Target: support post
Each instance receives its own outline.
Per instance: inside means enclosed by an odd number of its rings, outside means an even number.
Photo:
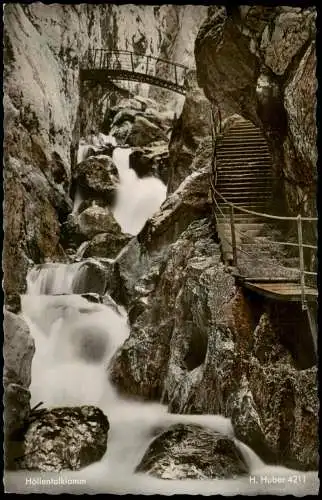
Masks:
[[[174,65],[175,75],[175,81],[176,85],[178,85],[177,78],[177,69],[176,65]]]
[[[233,260],[233,266],[236,267],[237,265],[237,256],[236,237],[235,229],[234,212],[234,208],[231,204],[230,206],[230,215],[231,235],[232,242]]]
[[[134,63],[133,58],[133,54],[131,51],[130,55],[131,63],[132,72],[134,72]]]
[[[303,242],[302,227],[302,223],[301,216],[300,213],[297,217],[298,242],[299,250],[300,272],[300,278],[301,294],[302,310],[307,310],[307,307],[305,295],[305,282],[304,263]]]
[[[314,313],[314,308],[312,305],[308,305],[307,308],[307,315],[313,343],[315,353],[316,357],[318,356],[317,335],[317,325],[316,316]]]
[[[99,70],[102,66],[102,62],[103,52],[104,51],[100,50],[100,55],[99,66]]]

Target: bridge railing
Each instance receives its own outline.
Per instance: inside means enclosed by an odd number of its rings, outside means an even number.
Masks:
[[[125,50],[117,50],[111,51],[103,49],[89,49],[86,54],[84,59],[81,65],[81,69],[103,69],[109,71],[111,75],[115,76],[120,75],[123,71],[127,72],[157,77],[161,74],[160,79],[170,82],[179,87],[183,87],[185,83],[185,79],[188,69],[186,66],[149,55],[136,53]]]

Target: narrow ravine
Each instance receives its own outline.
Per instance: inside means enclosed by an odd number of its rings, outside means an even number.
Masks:
[[[32,365],[31,400],[32,407],[42,401],[47,408],[67,406],[93,405],[98,407],[108,416],[110,427],[106,454],[101,460],[77,472],[65,471],[56,475],[74,481],[82,480],[82,484],[52,485],[50,489],[40,484],[40,479],[53,478],[53,473],[28,472],[28,478],[35,483],[28,485],[28,492],[68,493],[115,493],[166,494],[180,493],[209,495],[218,494],[293,494],[299,496],[316,492],[317,473],[293,471],[282,467],[265,465],[249,447],[235,440],[249,468],[249,474],[233,479],[211,480],[171,480],[157,479],[147,474],[135,473],[135,469],[157,432],[175,423],[192,423],[201,425],[233,438],[231,420],[220,415],[184,415],[167,413],[167,405],[139,401],[122,397],[117,392],[109,380],[109,365],[114,354],[127,338],[130,332],[126,310],[120,306],[115,307],[89,301],[75,291],[82,268],[82,261],[72,264],[52,263],[34,268],[29,272],[27,293],[22,297],[22,315],[28,324],[35,343],[36,350]],[[166,188],[162,182],[154,178],[139,179],[134,171],[129,168],[130,148],[115,148],[113,159],[118,169],[120,180],[114,214],[123,231],[134,235],[138,233],[146,221],[158,208],[165,198]],[[26,472],[8,472],[5,480],[7,491],[26,493]]]

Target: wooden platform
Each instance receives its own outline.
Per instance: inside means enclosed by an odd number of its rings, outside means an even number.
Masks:
[[[248,281],[247,278],[242,282],[242,286],[243,286],[260,294],[272,299],[280,300],[297,302],[301,302],[301,286],[297,283],[287,282],[277,281],[279,282],[257,281]],[[305,294],[306,300],[310,301],[314,301],[318,298],[318,293],[317,289],[305,286]]]

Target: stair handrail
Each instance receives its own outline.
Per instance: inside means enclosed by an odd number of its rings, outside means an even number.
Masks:
[[[317,246],[303,243],[302,226],[302,222],[317,222],[318,218],[316,217],[302,217],[300,213],[296,217],[284,216],[278,216],[260,212],[256,212],[239,206],[227,200],[215,187],[211,182],[211,188],[214,194],[218,195],[225,203],[227,205],[231,207],[231,212],[229,220],[220,208],[220,211],[226,221],[230,223],[231,228],[232,240],[231,244],[233,252],[233,264],[237,266],[237,248],[235,235],[234,212],[235,209],[248,214],[270,219],[286,221],[297,221],[297,234],[298,242],[295,243],[271,240],[274,243],[287,246],[297,246],[299,250],[299,256],[300,264],[299,268],[288,268],[299,273],[299,277],[301,292],[301,301],[303,310],[308,310],[305,287],[305,275],[317,276],[317,272],[306,271],[304,267],[304,263],[303,248],[309,248],[317,250]],[[218,208],[219,206],[216,200],[216,196],[213,197]]]
[[[211,193],[213,205],[214,207],[215,203],[218,207],[214,194],[214,187],[217,183],[217,153],[218,137],[221,132],[222,128],[221,117],[221,113],[219,105],[217,101],[213,100],[211,103],[210,112],[211,129],[212,141],[212,149],[211,170],[210,177]],[[215,221],[216,215],[215,210],[213,213],[213,218]],[[219,118],[216,120],[217,116]]]
[[[214,187],[214,190],[217,195],[227,204],[234,207],[234,209],[250,214],[263,217],[265,218],[269,218],[278,220],[291,221],[296,221],[298,217],[299,216],[279,216],[260,212],[256,212],[239,206],[229,201]],[[301,215],[301,220],[304,221],[312,222],[316,222],[318,221],[318,217],[302,217]]]

